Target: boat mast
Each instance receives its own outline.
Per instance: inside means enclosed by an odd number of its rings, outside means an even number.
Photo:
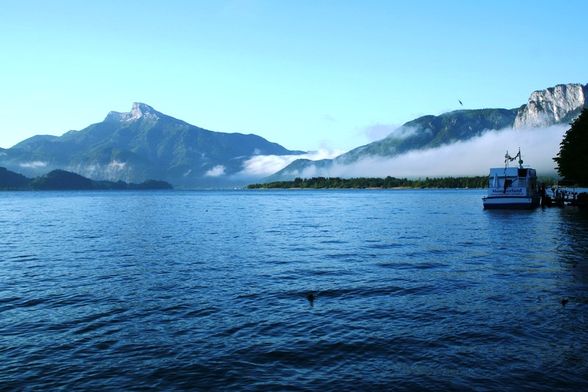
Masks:
[[[519,148],[518,154],[513,157],[510,156],[508,152],[508,149],[505,155],[505,169],[508,168],[510,162],[514,161],[517,157],[518,159],[519,168],[523,169],[523,162],[521,154],[520,147]]]

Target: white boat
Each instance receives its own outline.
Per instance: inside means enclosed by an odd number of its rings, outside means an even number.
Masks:
[[[524,168],[520,150],[518,154],[512,158],[507,152],[505,156],[505,167],[501,168],[491,168],[489,176],[488,196],[483,198],[483,204],[485,209],[532,209],[539,206],[540,198],[537,182],[536,170],[531,168]],[[519,167],[508,167],[508,163],[513,161],[518,158]]]

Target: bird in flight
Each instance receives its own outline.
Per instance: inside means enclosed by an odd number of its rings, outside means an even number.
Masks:
[[[462,101],[458,99],[458,103],[459,102],[462,107],[463,105]]]

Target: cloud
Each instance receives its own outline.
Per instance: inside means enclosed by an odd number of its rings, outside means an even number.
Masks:
[[[107,167],[107,170],[112,171],[118,171],[123,170],[126,166],[127,165],[126,162],[122,162],[114,160],[110,162]]]
[[[205,174],[205,176],[210,177],[217,177],[221,176],[225,174],[225,166],[221,165],[217,165],[212,168],[208,170]]]
[[[48,165],[47,162],[41,161],[32,161],[28,162],[24,162],[19,164],[20,167],[25,168],[29,168],[33,169],[42,168],[46,167]]]
[[[402,140],[415,135],[419,133],[422,135],[428,134],[432,134],[431,129],[424,129],[415,127],[405,126],[397,128],[388,135],[387,138]]]
[[[258,177],[259,178],[271,175],[284,168],[295,160],[300,159],[318,160],[325,159],[331,159],[342,154],[345,151],[339,150],[319,149],[318,151],[310,152],[298,155],[260,155],[254,156],[247,160],[243,164],[243,170],[237,176],[254,177]]]
[[[498,131],[489,131],[480,136],[464,141],[432,149],[412,151],[392,158],[377,156],[371,156],[350,164],[339,164],[335,163],[323,169],[312,165],[300,171],[296,171],[289,174],[296,177],[313,177],[317,176],[336,177],[383,177],[387,176],[417,178],[423,177],[469,176],[487,174],[490,167],[499,167],[504,165],[504,156],[507,149],[513,155],[517,153],[520,146],[525,164],[537,169],[539,175],[551,175],[555,173],[553,158],[559,150],[559,145],[568,126],[560,125],[545,128],[523,129],[514,129],[510,128]]]

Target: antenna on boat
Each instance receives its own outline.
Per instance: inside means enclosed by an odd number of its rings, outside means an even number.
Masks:
[[[523,168],[523,162],[521,154],[520,147],[519,148],[518,154],[513,157],[510,156],[508,152],[508,149],[505,155],[505,168],[508,168],[509,164],[509,162],[511,162],[518,158],[519,167],[522,168]]]

